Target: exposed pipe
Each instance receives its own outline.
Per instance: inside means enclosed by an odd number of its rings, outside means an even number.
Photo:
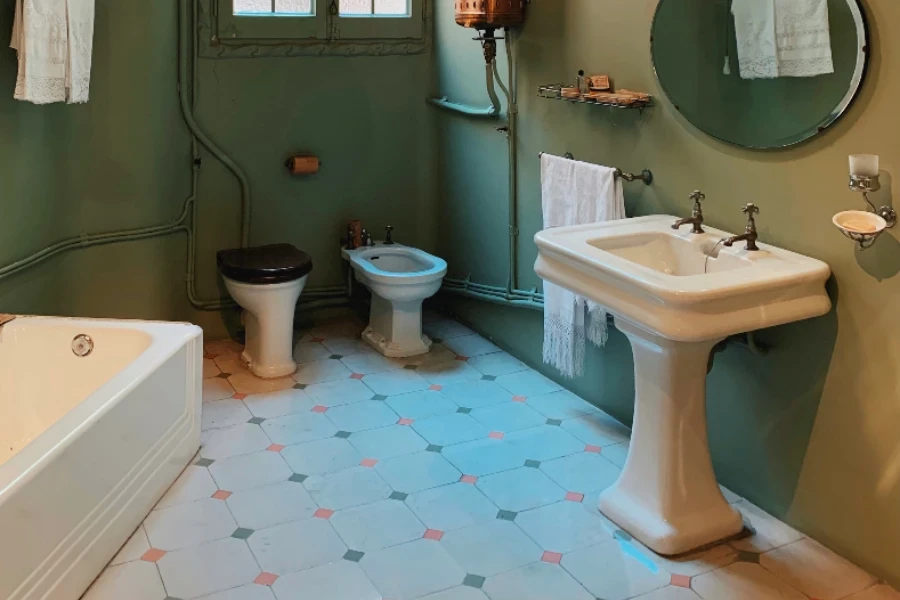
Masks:
[[[452,102],[446,96],[442,97],[434,97],[428,98],[427,102],[432,105],[440,108],[468,116],[478,118],[489,118],[494,119],[499,118],[502,108],[499,98],[496,93],[494,77],[494,69],[491,64],[486,64],[486,81],[488,93],[492,103],[490,107],[481,108],[459,103]]]
[[[518,223],[518,108],[517,100],[518,92],[517,72],[515,68],[515,64],[513,31],[507,27],[505,44],[507,54],[509,95],[508,113],[509,177],[509,276],[508,281],[510,289],[514,291],[518,286],[518,238],[519,234]]]
[[[192,22],[190,9],[192,2],[194,7],[193,15],[195,23],[197,13],[196,4],[197,0],[180,0],[181,7],[179,23],[179,96],[184,119],[193,136],[228,169],[233,173],[240,183],[241,191],[241,217],[242,221],[241,240],[241,247],[249,246],[251,207],[251,195],[249,183],[241,168],[203,132],[195,120],[192,107],[189,100],[187,84],[188,52],[190,52],[192,63],[192,71],[196,77],[198,63],[197,52],[194,46],[196,36],[190,35],[191,29],[188,25]]]

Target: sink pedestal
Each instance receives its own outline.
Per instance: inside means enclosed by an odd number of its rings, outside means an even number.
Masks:
[[[711,350],[720,339],[697,342],[676,342],[649,332],[616,316],[616,327],[630,339],[634,354],[636,395],[633,434],[625,467],[617,482],[602,494],[599,501],[599,510],[630,534],[657,553],[663,555],[681,554],[738,534],[744,528],[740,513],[729,505],[720,491],[714,473],[708,445],[705,395],[707,367]]]

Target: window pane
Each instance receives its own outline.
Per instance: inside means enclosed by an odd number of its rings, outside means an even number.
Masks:
[[[283,13],[309,15],[313,14],[312,0],[275,0],[275,13]]]
[[[372,0],[340,0],[340,15],[372,15]]]
[[[272,4],[271,0],[235,0],[233,5],[235,14],[271,14],[272,10]]]
[[[374,0],[374,13],[378,15],[396,15],[409,16],[409,5],[408,0]]]

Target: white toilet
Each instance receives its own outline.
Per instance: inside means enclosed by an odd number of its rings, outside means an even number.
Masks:
[[[447,272],[447,262],[421,250],[397,244],[379,244],[353,250],[343,249],[342,254],[350,263],[355,273],[356,279],[372,292],[370,323],[362,335],[363,339],[383,355],[390,357],[408,357],[429,353],[432,343],[422,332],[422,302],[437,293]]]
[[[312,261],[309,255],[288,244],[277,244],[267,246],[221,251],[217,255],[218,265],[228,291],[236,303],[243,308],[242,320],[245,326],[246,340],[242,357],[253,374],[261,378],[277,378],[293,374],[298,367],[293,358],[293,323],[296,304],[312,269]]]

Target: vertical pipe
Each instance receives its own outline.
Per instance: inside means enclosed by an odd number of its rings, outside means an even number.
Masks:
[[[190,131],[200,143],[232,172],[239,181],[241,189],[241,217],[242,221],[241,242],[241,247],[247,247],[249,242],[251,207],[251,195],[249,183],[241,168],[203,132],[195,120],[189,96],[187,71],[188,67],[188,54],[197,55],[193,43],[189,42],[189,36],[197,37],[192,25],[191,5],[199,0],[180,0],[181,6],[179,28],[179,94],[183,116]],[[194,63],[196,72],[196,59]]]
[[[508,112],[509,176],[509,278],[508,285],[510,290],[518,290],[518,272],[517,268],[518,256],[518,156],[517,142],[518,124],[517,85],[513,44],[513,31],[507,27],[505,44],[507,52],[508,68],[509,103]]]

